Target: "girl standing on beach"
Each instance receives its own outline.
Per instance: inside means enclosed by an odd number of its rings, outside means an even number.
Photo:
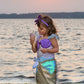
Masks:
[[[30,35],[30,41],[32,48],[32,50],[35,54],[37,51],[37,58],[34,59],[34,61],[36,61],[33,67],[34,68],[36,68],[36,80],[37,84],[56,84],[57,78],[57,65],[54,54],[58,52],[59,50],[58,42],[57,41],[58,37],[56,28],[53,22],[52,18],[46,15],[38,15],[37,19],[35,21],[38,28],[39,35],[36,42],[35,43],[35,38],[34,34],[32,39],[32,35]]]

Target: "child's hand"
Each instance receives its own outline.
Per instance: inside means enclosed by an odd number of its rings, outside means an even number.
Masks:
[[[35,40],[35,35],[34,34],[30,34],[30,42],[32,46]]]
[[[30,38],[30,42],[32,46],[33,45],[35,40],[35,38],[33,39],[34,38]]]
[[[47,53],[47,49],[45,48],[39,50],[43,53]]]

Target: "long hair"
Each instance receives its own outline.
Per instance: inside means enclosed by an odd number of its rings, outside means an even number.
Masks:
[[[50,36],[52,34],[57,34],[57,31],[56,26],[55,26],[53,21],[51,17],[50,16],[41,14],[41,19],[45,21],[49,26],[48,26],[45,24],[40,20],[38,21],[37,26],[40,27],[41,23],[47,30],[48,28],[48,36]]]

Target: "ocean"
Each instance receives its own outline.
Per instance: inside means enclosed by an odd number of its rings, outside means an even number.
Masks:
[[[36,84],[34,70],[32,69],[33,63],[34,65],[33,58],[36,57],[36,53],[33,53],[31,49],[30,40],[29,36],[32,31],[37,31],[37,28],[34,22],[35,19],[0,19],[0,83],[20,83]],[[58,31],[59,38],[58,42],[59,46],[59,53],[57,53],[56,52],[55,57],[57,61],[58,67],[58,84],[72,84],[70,83],[84,84],[84,19],[53,19]]]

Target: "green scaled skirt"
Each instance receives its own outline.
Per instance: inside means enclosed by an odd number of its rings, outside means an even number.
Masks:
[[[57,69],[56,60],[54,59],[49,59],[51,60],[42,61],[44,62],[39,62],[39,65],[37,66],[36,75],[36,83],[39,84],[56,84],[57,78]]]

